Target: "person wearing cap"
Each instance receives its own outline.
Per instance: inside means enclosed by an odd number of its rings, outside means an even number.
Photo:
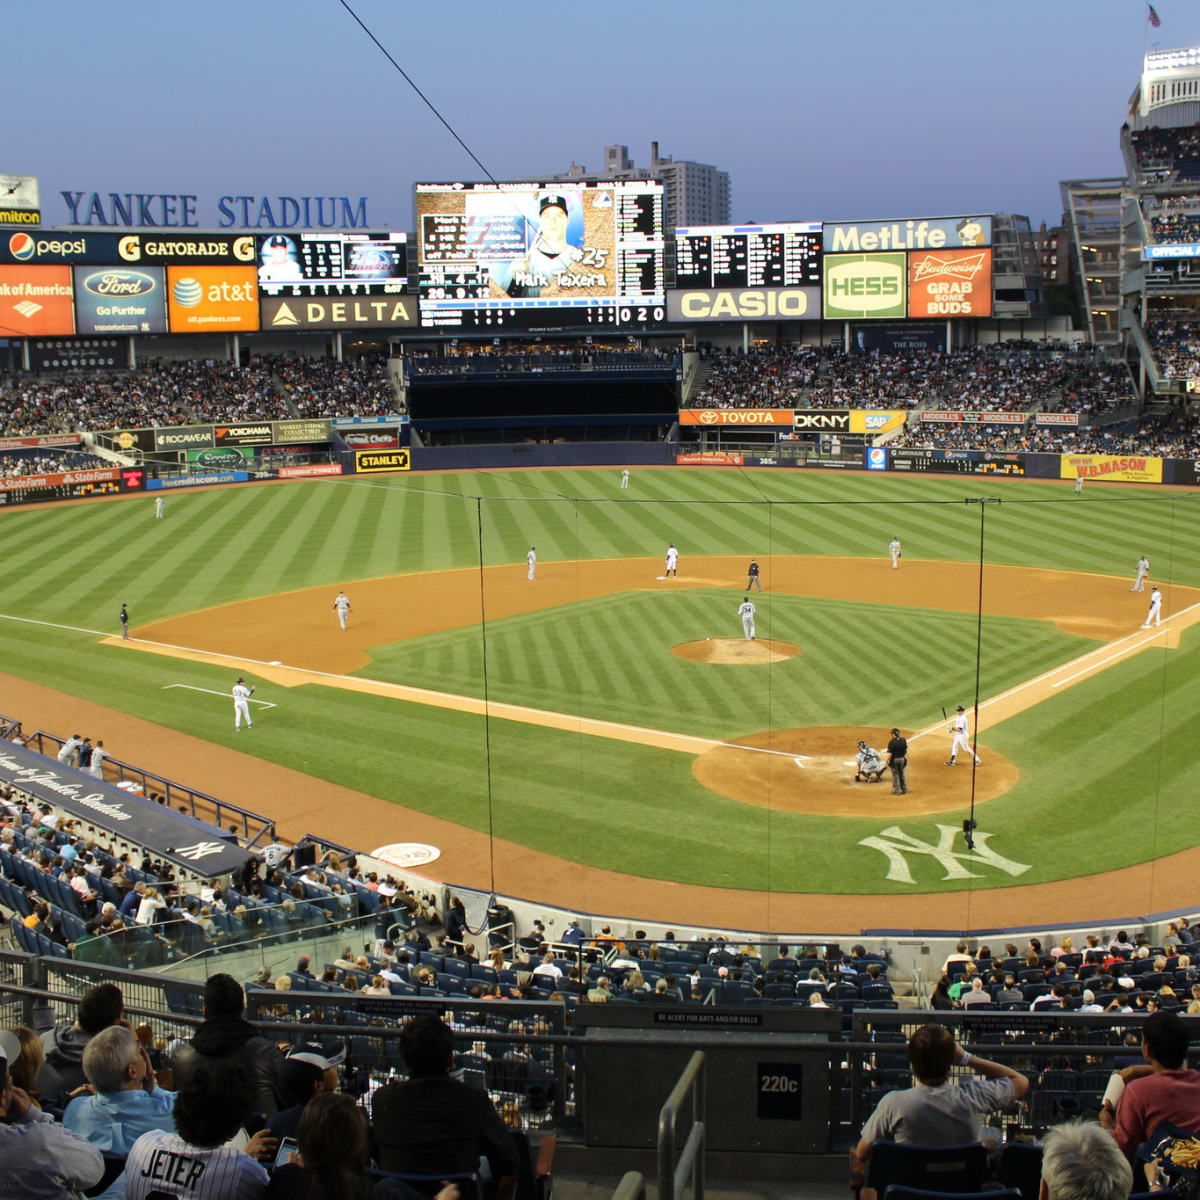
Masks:
[[[20,1196],[24,1200],[72,1200],[98,1183],[104,1175],[104,1162],[100,1152],[35,1106],[27,1093],[12,1082],[9,1065],[20,1057],[21,1045],[18,1036],[7,1030],[0,1030],[0,1196]]]
[[[563,280],[563,275],[573,279],[575,266],[583,256],[583,250],[568,241],[570,204],[563,192],[546,192],[538,198],[538,229],[528,250],[523,256],[492,269],[491,280],[501,291],[514,298],[540,296],[545,288],[553,287],[566,290],[579,285]]]
[[[957,752],[961,749],[973,757],[976,766],[980,765],[980,760],[970,746],[968,718],[962,705],[957,705],[955,715],[947,729],[952,735],[952,744],[950,758],[945,765],[952,766],[956,765]]]
[[[267,1125],[268,1132],[277,1139],[296,1138],[302,1110],[314,1096],[327,1092],[336,1092],[339,1086],[338,1066],[345,1060],[346,1046],[341,1040],[312,1038],[298,1041],[285,1059],[280,1071],[279,1084],[287,1106],[271,1117]]]
[[[205,1060],[238,1061],[249,1071],[254,1093],[253,1110],[272,1117],[283,1106],[279,1080],[283,1059],[275,1043],[261,1036],[255,1027],[243,1019],[245,1000],[242,986],[227,973],[212,975],[206,982],[203,1003],[204,1021],[198,1026],[192,1039],[177,1048],[172,1061],[176,1084],[182,1090],[185,1080]]]
[[[232,697],[234,702],[235,716],[235,731],[239,731],[244,718],[247,728],[252,728],[252,722],[248,705],[249,699],[255,690],[246,686],[243,678],[239,677],[232,689]]]
[[[893,728],[886,750],[888,755],[888,765],[892,778],[892,793],[898,795],[907,793],[907,782],[906,775],[908,744],[898,728]]]
[[[384,1171],[445,1176],[451,1174],[475,1172],[482,1154],[487,1157],[494,1181],[516,1174],[518,1163],[516,1146],[487,1092],[450,1077],[454,1056],[454,1033],[435,1014],[417,1017],[403,1027],[400,1039],[401,1055],[411,1077],[405,1082],[386,1083],[372,1094],[372,1125],[379,1152],[378,1164]]]
[[[84,1139],[107,1157],[125,1156],[139,1136],[152,1130],[174,1131],[173,1112],[177,1093],[158,1087],[146,1049],[129,1028],[123,1025],[114,1025],[98,1033],[85,1048],[83,1059],[84,1072],[95,1094],[78,1096],[69,1103],[63,1118],[64,1126]],[[120,1175],[100,1196],[108,1200],[125,1197],[124,1180]]]
[[[291,283],[303,281],[303,271],[294,256],[294,245],[291,239],[281,234],[275,234],[265,240],[262,250],[262,262],[258,271],[259,283]]]

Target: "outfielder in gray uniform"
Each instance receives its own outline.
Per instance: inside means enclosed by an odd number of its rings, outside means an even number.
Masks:
[[[1149,563],[1144,553],[1138,560],[1136,566],[1136,579],[1131,591],[1143,591],[1145,579],[1148,573]]]

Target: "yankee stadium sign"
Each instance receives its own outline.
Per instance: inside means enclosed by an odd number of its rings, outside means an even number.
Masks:
[[[335,195],[317,196],[258,196],[250,194],[226,194],[218,197],[215,203],[217,228],[368,228],[367,199]],[[58,192],[68,208],[68,224],[137,227],[199,227],[197,194],[161,193],[104,193],[66,190]]]

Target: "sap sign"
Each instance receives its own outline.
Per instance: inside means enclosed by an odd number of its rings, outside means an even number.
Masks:
[[[905,253],[888,254],[826,255],[824,261],[824,315],[826,319],[847,319],[903,317],[906,313],[906,290],[907,274]]]
[[[815,287],[735,289],[673,291],[668,293],[668,316],[670,321],[725,321],[794,320],[816,315],[820,299],[820,289]]]

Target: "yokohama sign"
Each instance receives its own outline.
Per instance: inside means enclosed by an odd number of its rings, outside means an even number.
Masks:
[[[679,425],[736,426],[792,426],[794,412],[790,409],[684,409],[679,412]]]

